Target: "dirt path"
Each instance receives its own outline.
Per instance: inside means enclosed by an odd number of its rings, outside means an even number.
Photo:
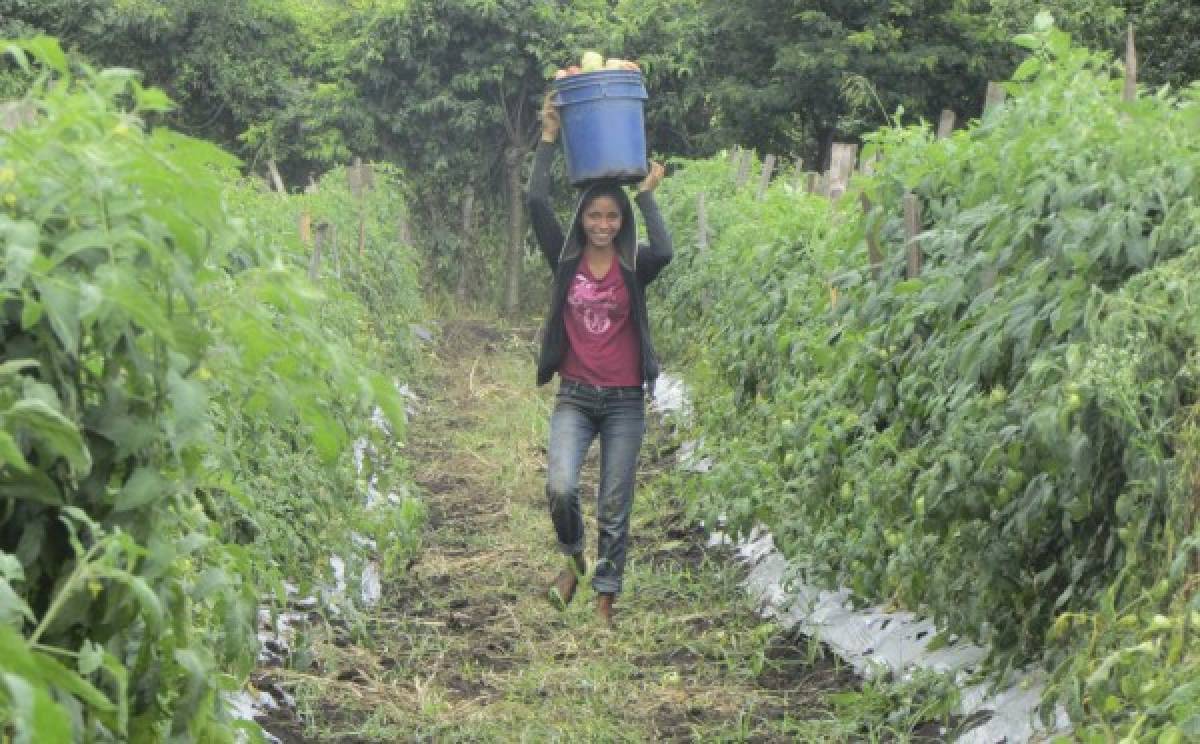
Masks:
[[[738,584],[739,571],[724,554],[705,548],[705,536],[689,524],[670,492],[662,425],[652,422],[641,470],[625,593],[618,601],[617,628],[608,631],[593,618],[594,593],[583,587],[565,614],[550,608],[542,591],[560,566],[543,497],[544,440],[552,392],[531,385],[533,349],[528,332],[512,333],[481,324],[455,323],[443,328],[435,376],[424,387],[421,413],[411,424],[406,455],[430,509],[426,543],[414,564],[400,578],[385,579],[384,606],[344,632],[314,639],[320,673],[281,672],[277,680],[300,700],[300,720],[269,727],[283,741],[859,741],[860,729],[834,714],[829,693],[858,690],[857,682],[815,646],[782,637],[776,627],[757,618]],[[583,494],[593,491],[595,457],[585,468]],[[587,503],[585,520],[594,534],[594,513]]]

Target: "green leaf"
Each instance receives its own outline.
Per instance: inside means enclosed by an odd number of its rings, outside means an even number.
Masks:
[[[34,283],[39,295],[42,307],[49,320],[52,329],[62,345],[73,359],[78,358],[80,338],[79,300],[75,287],[64,284],[61,278],[56,277],[52,279],[36,279]]]
[[[21,42],[25,49],[42,64],[65,77],[69,75],[69,70],[67,57],[57,39],[49,36],[42,35]]]
[[[1030,57],[1020,64],[1012,76],[1012,79],[1018,81],[1027,81],[1032,79],[1040,73],[1043,65],[1042,60],[1036,57]]]
[[[10,56],[22,71],[27,73],[31,71],[30,65],[27,56],[22,48],[19,44],[12,43],[5,46],[5,53]]]
[[[81,675],[88,676],[92,674],[103,666],[104,658],[104,651],[103,647],[96,643],[91,641],[85,641],[82,646],[79,652],[78,663],[78,670]]]
[[[107,229],[93,228],[74,232],[59,240],[55,246],[50,258],[50,268],[53,268],[80,252],[96,248],[108,248],[119,236],[111,235]]]
[[[137,108],[141,111],[158,112],[166,112],[172,110],[174,106],[170,98],[165,92],[158,88],[146,88],[139,85],[135,87]]]
[[[146,618],[147,624],[152,631],[156,631],[162,624],[163,612],[162,604],[157,595],[145,580],[141,577],[129,575],[112,576],[129,587],[138,601],[140,606],[147,616]]]
[[[167,376],[168,397],[172,405],[168,417],[170,429],[173,435],[171,444],[176,451],[180,451],[191,442],[204,436],[209,426],[207,389],[201,381],[185,378],[172,369]]]
[[[115,512],[121,512],[139,508],[158,500],[167,495],[169,485],[154,468],[142,466],[135,470],[115,499],[113,507]]]
[[[46,445],[53,453],[65,457],[75,472],[80,475],[85,475],[91,469],[91,457],[75,424],[44,401],[25,399],[14,404],[4,415],[14,422],[23,425],[31,435]]]
[[[2,678],[12,705],[10,726],[15,730],[14,744],[43,744],[47,742],[69,742],[75,740],[68,723],[70,717],[66,711],[56,704],[45,689],[14,673],[4,673]]]
[[[40,666],[44,680],[51,685],[78,698],[89,706],[93,711],[104,714],[110,714],[116,711],[115,706],[105,695],[74,671],[64,666],[54,658],[45,653],[38,651],[35,655]]]
[[[1042,46],[1042,41],[1036,36],[1032,34],[1019,34],[1013,38],[1013,43],[1024,48],[1032,50],[1039,50]]]
[[[0,363],[0,377],[13,377],[24,371],[38,368],[40,365],[38,361],[33,359],[17,359]]]
[[[0,430],[0,470],[6,465],[21,473],[26,474],[30,473],[30,465],[25,459],[15,439],[6,431]]]
[[[7,578],[0,578],[0,623],[9,626],[20,629],[23,620],[32,623],[37,621],[33,612],[26,602],[20,597],[12,587]]]
[[[28,221],[15,222],[6,215],[0,215],[0,237],[3,243],[4,271],[0,273],[0,289],[9,289],[18,287],[23,284],[38,253],[39,229],[35,223]]]
[[[130,320],[153,334],[169,346],[176,346],[174,334],[162,306],[154,301],[156,296],[151,287],[142,286],[135,278],[137,273],[126,274],[113,267],[103,267],[97,274],[101,289],[108,298],[125,312]]]

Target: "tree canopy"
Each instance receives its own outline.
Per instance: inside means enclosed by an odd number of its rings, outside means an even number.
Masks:
[[[507,264],[519,263],[522,225],[516,193],[537,132],[537,108],[555,68],[573,63],[586,48],[640,62],[651,98],[646,110],[648,145],[657,156],[702,156],[736,145],[802,157],[813,167],[823,164],[832,139],[855,139],[895,117],[934,119],[946,107],[965,117],[980,113],[987,80],[1008,79],[1020,55],[1010,42],[1045,4],[1036,0],[748,0],[734,4],[713,0],[590,0],[533,4],[522,0],[227,0],[0,0],[0,36],[51,34],[97,65],[140,69],[146,83],[166,89],[177,107],[163,118],[176,129],[217,142],[241,157],[246,169],[260,171],[268,158],[277,162],[290,188],[303,188],[312,177],[356,157],[397,163],[420,185],[419,225],[440,253],[432,263],[449,280],[461,264],[466,241],[454,216],[467,201],[490,205],[492,239],[506,234]],[[1126,22],[1138,28],[1143,83],[1184,87],[1200,75],[1200,11],[1181,0],[1060,0],[1050,8],[1062,27],[1093,48],[1122,49]],[[0,76],[0,91],[12,95],[11,78]]]

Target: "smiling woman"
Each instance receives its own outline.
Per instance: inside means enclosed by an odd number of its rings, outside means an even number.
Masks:
[[[544,385],[557,372],[561,382],[550,424],[547,498],[560,549],[569,563],[550,588],[551,601],[563,608],[573,598],[579,578],[587,573],[579,495],[579,474],[586,452],[595,438],[600,437],[602,470],[597,509],[599,539],[592,585],[598,594],[597,613],[602,621],[611,625],[613,599],[621,590],[637,461],[645,426],[644,389],[651,389],[659,367],[649,334],[644,289],[672,259],[671,241],[652,194],[665,172],[656,162],[638,188],[637,203],[646,221],[649,244],[638,246],[634,213],[625,189],[615,182],[592,183],[581,195],[575,217],[565,237],[549,203],[549,169],[559,131],[559,116],[548,95],[542,110],[543,132],[530,181],[528,200],[535,235],[554,276],[552,299],[539,360],[537,382]]]

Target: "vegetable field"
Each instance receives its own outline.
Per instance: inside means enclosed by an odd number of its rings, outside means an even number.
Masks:
[[[1122,100],[1123,79],[1108,59],[1077,48],[1049,24],[1018,41],[1032,53],[1008,85],[1009,101],[951,136],[938,140],[926,126],[887,128],[870,137],[862,155],[874,172],[856,176],[849,196],[832,204],[784,178],[758,200],[752,187],[739,188],[725,159],[684,163],[667,188],[677,240],[697,245],[697,209],[702,192],[710,235],[668,282],[660,327],[696,387],[696,435],[716,465],[709,475],[687,482],[697,514],[743,530],[765,523],[802,574],[897,606],[931,612],[946,632],[990,643],[995,674],[1041,660],[1055,670],[1048,702],[1064,704],[1086,742],[1121,738],[1175,741],[1200,735],[1200,688],[1197,501],[1198,299],[1200,104],[1193,91]],[[914,206],[919,206],[919,231],[905,228]]]
[[[1137,86],[1137,59],[1080,47],[1044,13],[1009,44],[1008,32],[1038,13],[1034,2],[849,4],[686,1],[532,3],[504,0],[132,2],[46,0],[1,8],[0,109],[0,742],[472,741],[951,741],[979,721],[961,716],[963,690],[1037,673],[1047,681],[1039,714],[1058,742],[1200,742],[1200,84],[1195,9],[1174,1],[1061,3],[1061,20],[1095,47],[1130,19],[1156,30]],[[657,195],[675,243],[675,258],[648,295],[663,367],[687,381],[686,415],[651,415],[638,476],[628,577],[613,628],[597,626],[590,587],[561,614],[543,596],[560,564],[545,503],[546,436],[554,390],[532,384],[548,278],[526,230],[521,190],[541,128],[535,113],[551,80],[606,66],[644,77],[650,156],[673,164]],[[741,590],[746,571],[701,525],[743,536],[764,527],[804,585],[848,589],[853,602],[935,619],[934,649],[966,639],[989,649],[974,674],[855,675],[821,644],[765,618]],[[987,79],[996,78],[979,117],[928,125],[938,101],[977,114]],[[584,466],[584,493],[596,487],[595,457]]]

